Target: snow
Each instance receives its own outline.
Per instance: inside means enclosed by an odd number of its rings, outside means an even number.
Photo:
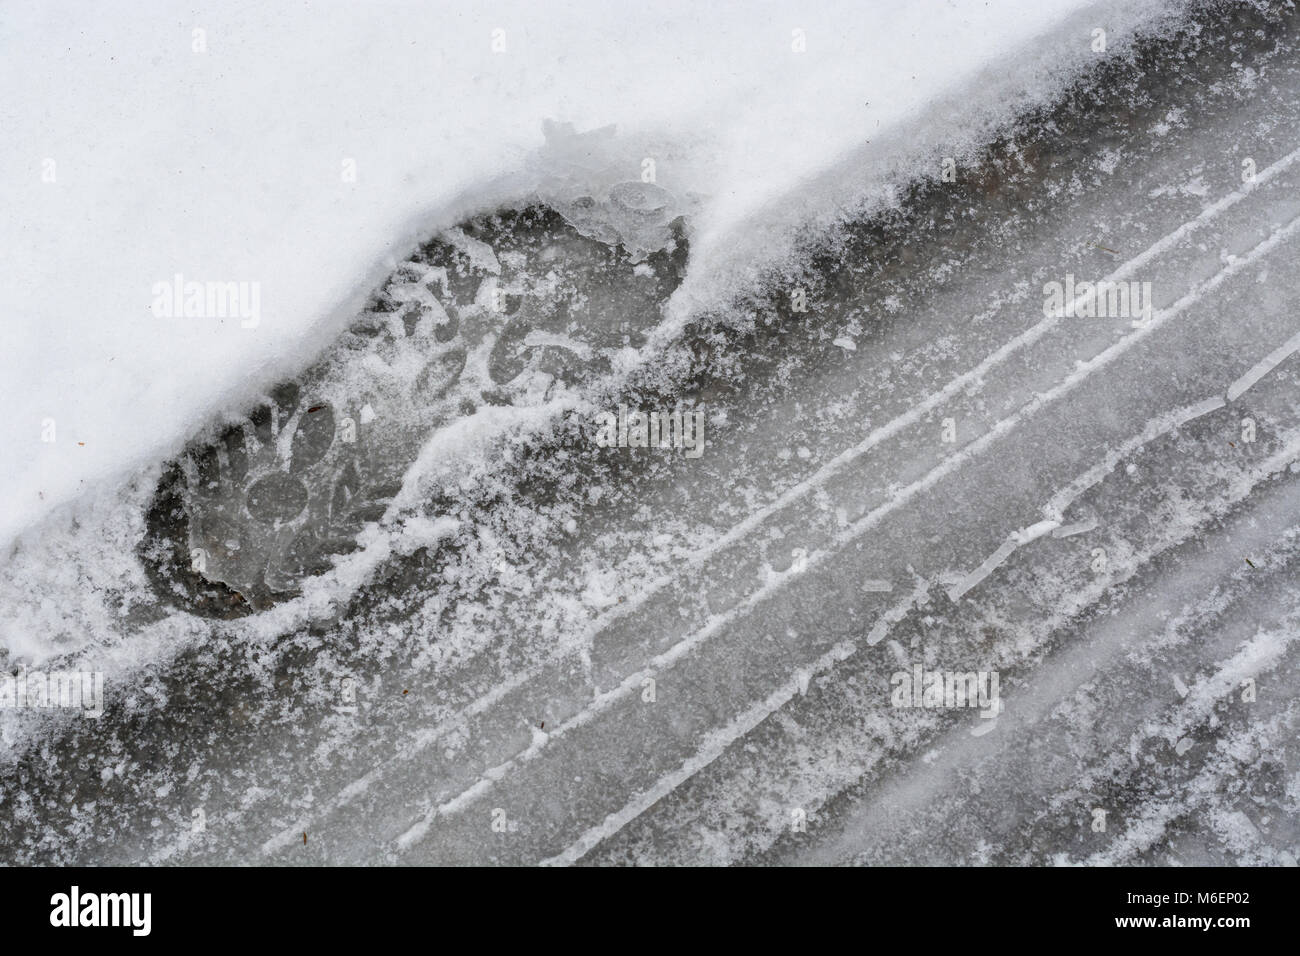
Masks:
[[[1092,29],[1106,27],[1111,51],[1167,4],[1140,0],[944,0],[751,4],[745,11],[680,2],[628,7],[594,3],[316,4],[283,7],[233,0],[184,12],[152,1],[100,5],[92,18],[76,3],[17,2],[0,11],[0,80],[11,92],[0,109],[4,348],[0,544],[97,485],[115,486],[172,453],[212,415],[241,408],[257,390],[293,373],[328,343],[412,241],[473,211],[531,194],[571,196],[642,178],[651,159],[656,183],[693,208],[696,262],[711,262],[680,293],[683,304],[700,301],[777,251],[794,226],[826,216],[936,162],[936,151],[968,149],[1017,109],[1040,100],[1092,59]],[[154,314],[155,285],[183,281],[256,284],[258,313],[170,319]]]

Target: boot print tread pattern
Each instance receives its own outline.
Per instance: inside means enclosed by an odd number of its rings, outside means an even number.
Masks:
[[[635,262],[621,244],[594,239],[545,204],[482,216],[431,238],[396,268],[339,340],[298,379],[275,388],[241,420],[204,433],[164,473],[148,515],[141,555],[156,586],[171,602],[211,616],[238,616],[300,593],[302,580],[330,569],[335,557],[357,550],[357,533],[383,516],[427,438],[459,416],[471,415],[483,405],[524,406],[543,402],[608,372],[619,349],[640,347],[683,277],[688,252],[683,219],[666,222],[667,246]]]

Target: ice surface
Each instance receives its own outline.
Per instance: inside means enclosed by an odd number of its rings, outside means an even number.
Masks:
[[[102,720],[0,713],[0,760],[25,760],[0,793],[4,850],[16,861],[173,862],[1294,862],[1300,612],[1296,290],[1300,211],[1300,20],[1294,10],[1213,12],[1022,121],[948,183],[909,188],[891,213],[864,215],[916,172],[929,174],[1088,62],[1098,20],[1122,57],[1124,27],[1164,7],[1134,4],[1123,22],[1094,6],[950,3],[797,12],[810,44],[798,66],[771,59],[770,32],[788,49],[787,26],[684,9],[503,19],[511,58],[467,72],[449,100],[357,94],[375,109],[370,139],[392,147],[357,166],[410,172],[318,210],[307,186],[297,208],[247,202],[248,242],[317,304],[272,329],[268,278],[259,328],[227,327],[199,357],[178,355],[170,338],[132,338],[131,366],[214,386],[123,455],[48,516],[30,513],[0,575],[0,655],[6,670],[56,658],[107,672],[110,708]],[[703,458],[598,449],[549,406],[487,405],[401,447],[403,521],[367,523],[350,553],[288,600],[235,620],[177,610],[135,557],[160,463],[202,424],[240,416],[282,368],[297,379],[351,315],[345,300],[396,273],[385,294],[424,311],[385,313],[393,333],[427,339],[447,315],[438,266],[398,265],[415,242],[485,206],[543,194],[580,230],[632,248],[635,280],[651,279],[663,209],[689,217],[692,263],[658,342],[629,357],[653,366],[614,399],[699,402],[710,412]],[[322,25],[306,32],[332,49],[293,57],[354,68],[377,38],[416,35],[459,63],[471,32],[491,44],[492,7],[482,18],[403,10],[340,41]],[[888,675],[916,665],[1002,672],[999,717],[892,707]],[[1149,322],[1045,316],[1040,283],[1064,272],[1151,280],[1157,291]],[[465,295],[518,294],[519,250],[461,236],[479,274]],[[336,363],[346,393],[371,374],[416,377],[428,351],[415,342]],[[303,105],[317,123],[276,140],[293,164],[321,145],[333,105]],[[244,59],[248,77],[283,81],[270,100],[337,83]],[[815,308],[793,316],[773,276],[809,284]],[[443,142],[401,126],[440,109],[456,135]],[[420,75],[387,54],[374,73],[410,91]],[[126,376],[95,413],[117,428],[112,405],[149,384]],[[387,426],[386,403],[358,393],[360,423]],[[506,426],[537,430],[509,449],[486,440]],[[279,253],[269,221],[277,208],[296,249]],[[485,835],[492,808],[507,808],[509,833]],[[534,326],[531,342],[558,346],[570,333]],[[149,256],[108,242],[117,269]],[[470,141],[473,165],[451,141],[472,128],[488,146]],[[1108,834],[1087,826],[1095,806],[1112,809]],[[422,164],[434,154],[450,173],[446,190]],[[590,48],[598,36],[627,38],[619,53]],[[241,31],[281,16],[246,9]],[[323,239],[306,226],[355,218]],[[654,157],[657,183],[640,183],[642,159]],[[812,243],[765,275],[806,232]],[[196,806],[213,825],[190,829]]]

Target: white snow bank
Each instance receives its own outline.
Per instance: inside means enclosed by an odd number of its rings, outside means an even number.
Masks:
[[[1055,88],[1062,75],[1094,59],[1092,29],[1105,28],[1111,45],[1166,5],[1158,0],[888,0],[746,4],[561,2],[273,4],[235,0],[194,8],[134,0],[95,4],[10,1],[0,8],[0,314],[3,318],[0,545],[58,505],[175,451],[207,416],[304,365],[361,303],[392,255],[402,255],[415,237],[508,195],[551,180],[600,187],[641,176],[645,159],[654,159],[657,182],[681,196],[696,193],[695,296],[721,274],[711,260],[746,268],[796,221],[827,214],[924,150],[951,149]],[[155,282],[256,282],[258,315],[167,319],[153,314]],[[619,133],[543,139],[546,118],[591,131],[615,123]]]

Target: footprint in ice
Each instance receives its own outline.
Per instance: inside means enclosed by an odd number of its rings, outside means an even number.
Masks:
[[[687,255],[684,219],[670,217],[671,199],[651,185],[622,184],[604,202],[583,198],[557,210],[541,203],[473,219],[426,242],[394,270],[340,339],[296,380],[275,388],[239,420],[210,428],[165,470],[148,514],[141,556],[159,592],[174,604],[215,617],[243,615],[299,593],[303,578],[329,570],[336,557],[358,549],[357,533],[383,517],[408,468],[431,433],[486,404],[520,406],[547,401],[608,371],[618,349],[641,346],[683,276]],[[649,254],[629,252],[657,229],[660,247]]]

